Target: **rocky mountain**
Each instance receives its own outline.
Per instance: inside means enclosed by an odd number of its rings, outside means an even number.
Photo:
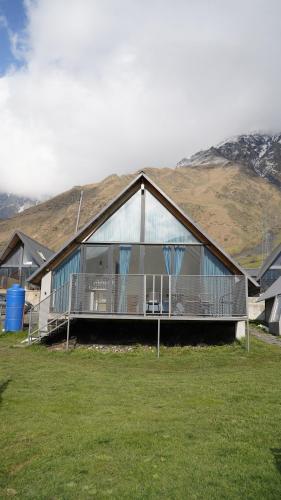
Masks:
[[[0,192],[0,219],[6,219],[12,217],[18,213],[20,213],[28,208],[37,204],[38,202],[37,200],[22,196],[20,196],[10,193]]]
[[[221,245],[242,264],[252,267],[260,264],[262,253],[262,243],[264,236],[264,217],[266,213],[268,224],[268,228],[271,232],[273,244],[281,242],[280,212],[281,200],[281,190],[273,183],[255,173],[252,168],[226,159],[219,163],[215,161],[196,168],[185,167],[179,168],[148,168],[144,170],[155,182]],[[0,245],[4,245],[14,230],[19,229],[56,251],[75,231],[81,187],[77,186],[45,202],[30,208],[10,219],[0,222]],[[98,183],[83,186],[84,192],[81,211],[80,227],[117,195],[137,174],[136,172],[130,175],[111,176]]]
[[[189,158],[185,158],[177,164],[178,167],[189,166],[206,166],[210,164],[226,165],[230,162],[234,162],[249,167],[258,175],[267,179],[276,185],[281,188],[281,134],[271,135],[255,133],[257,134],[240,135],[236,137],[228,139],[214,147],[204,151],[199,152]]]

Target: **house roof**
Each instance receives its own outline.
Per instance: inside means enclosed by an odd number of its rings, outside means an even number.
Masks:
[[[259,297],[258,302],[264,300],[272,298],[280,294],[281,294],[281,276]]]
[[[259,271],[259,268],[245,268],[246,273],[253,278],[256,279]]]
[[[268,269],[276,259],[281,252],[281,244],[278,244],[272,252],[266,259],[262,265],[258,273],[257,278],[259,281],[261,278]]]
[[[4,263],[9,256],[11,252],[15,249],[18,243],[22,243],[28,251],[32,258],[32,262],[36,263],[38,267],[42,266],[53,254],[54,252],[45,246],[41,244],[21,231],[16,230],[11,237],[9,241],[5,247],[0,255],[0,266]]]
[[[54,268],[85,239],[88,235],[99,227],[121,206],[138,190],[142,182],[151,192],[169,211],[173,213],[178,220],[186,227],[190,230],[193,235],[200,241],[208,246],[219,259],[225,263],[225,265],[235,273],[247,276],[249,281],[255,288],[259,287],[258,283],[216,243],[188,216],[145,174],[141,172],[122,192],[109,203],[82,228],[71,238],[54,254],[49,259],[43,266],[32,274],[27,280],[37,285],[45,273]]]

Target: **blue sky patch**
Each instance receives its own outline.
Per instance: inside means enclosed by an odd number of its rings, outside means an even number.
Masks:
[[[19,66],[23,63],[15,58],[11,49],[11,43],[9,33],[21,33],[25,27],[27,19],[23,0],[0,0],[0,75],[3,75],[11,65]]]

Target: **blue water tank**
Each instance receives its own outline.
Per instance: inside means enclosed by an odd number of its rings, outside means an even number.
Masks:
[[[6,309],[5,330],[14,332],[22,330],[23,325],[23,321],[25,298],[25,289],[21,288],[19,284],[15,284],[7,290],[6,297]]]

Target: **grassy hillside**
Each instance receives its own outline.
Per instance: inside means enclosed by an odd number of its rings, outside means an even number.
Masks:
[[[280,216],[281,192],[278,188],[264,179],[257,176],[247,167],[233,164],[226,166],[211,165],[202,167],[168,168],[157,169],[148,168],[144,171],[200,225],[231,254],[239,258],[241,263],[253,266],[260,262],[260,245],[262,237],[264,217],[268,222],[268,228],[273,230],[276,243],[281,240]],[[11,219],[0,222],[0,246],[4,244],[15,229],[20,229],[53,249],[58,249],[75,231],[76,219],[81,187],[78,186],[20,214]],[[136,173],[131,175],[111,176],[99,183],[83,186],[84,194],[80,223],[80,227],[84,224],[133,179]]]

